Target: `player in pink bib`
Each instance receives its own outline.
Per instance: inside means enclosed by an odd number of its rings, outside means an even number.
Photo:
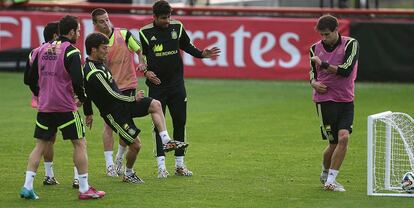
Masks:
[[[79,174],[79,199],[91,199],[102,198],[106,192],[96,190],[88,184],[88,163],[85,136],[85,130],[83,122],[77,108],[81,106],[86,99],[86,95],[83,85],[83,76],[81,68],[80,51],[73,45],[80,36],[80,24],[77,17],[67,15],[59,21],[59,32],[61,36],[56,40],[43,44],[32,58],[30,70],[25,75],[25,83],[29,85],[31,90],[35,96],[38,96],[38,110],[34,134],[36,140],[36,144],[29,157],[27,167],[25,182],[20,192],[20,197],[27,199],[39,199],[33,188],[33,184],[40,159],[48,148],[51,140],[55,138],[58,129],[61,131],[64,140],[70,140],[74,146],[73,159]]]
[[[354,116],[354,84],[357,73],[359,50],[358,42],[354,38],[341,36],[338,31],[338,22],[336,18],[330,15],[325,15],[319,18],[316,29],[321,36],[321,40],[312,45],[310,49],[311,70],[310,73],[310,82],[313,89],[313,100],[316,104],[317,108],[317,112],[320,120],[320,126],[323,139],[329,139],[329,144],[325,149],[323,155],[323,170],[320,177],[320,181],[324,184],[324,189],[332,191],[345,191],[344,187],[335,180],[346,154],[348,144],[348,140],[352,131],[352,127]]]

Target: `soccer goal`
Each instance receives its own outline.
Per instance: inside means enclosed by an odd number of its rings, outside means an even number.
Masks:
[[[401,182],[402,178],[406,172],[414,170],[414,121],[412,117],[404,113],[388,111],[368,116],[368,124],[367,128],[368,132],[368,142],[367,181],[367,191],[368,195],[381,196],[391,196],[414,197],[414,194],[410,194],[403,191],[401,187]]]

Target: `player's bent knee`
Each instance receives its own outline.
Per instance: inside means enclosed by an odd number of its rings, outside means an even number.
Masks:
[[[129,148],[131,148],[137,151],[139,151],[141,149],[142,145],[140,141],[138,140],[140,139],[136,139],[134,142],[129,145]]]
[[[156,109],[157,110],[161,110],[161,102],[155,99],[154,98],[151,102],[150,106],[155,110]]]

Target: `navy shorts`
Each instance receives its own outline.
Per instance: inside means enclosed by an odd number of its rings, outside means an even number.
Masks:
[[[338,102],[328,101],[326,102],[321,102],[316,104],[318,115],[320,119],[320,126],[322,137],[324,140],[328,139],[330,144],[338,144],[338,134],[339,130],[344,129],[348,130],[351,135],[352,131],[352,128],[354,116],[354,102]]]

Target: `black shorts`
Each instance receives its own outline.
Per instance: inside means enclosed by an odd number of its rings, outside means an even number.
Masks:
[[[117,132],[121,139],[128,145],[134,142],[141,130],[137,128],[132,118],[138,117],[142,117],[148,115],[148,111],[152,98],[146,97],[140,100],[140,101],[129,104],[125,104],[125,105],[115,109],[110,113],[103,116],[104,121],[111,127],[113,131]]]
[[[331,144],[338,144],[338,134],[339,130],[344,129],[348,130],[351,135],[352,131],[352,128],[354,116],[354,102],[344,102],[342,103],[329,101],[327,102],[321,102],[316,104],[318,115],[320,119],[320,125],[322,137],[324,140],[328,139]]]
[[[137,102],[135,102],[131,103],[128,107],[132,117],[143,117],[147,115],[148,115],[148,111],[150,104],[153,99],[149,97],[145,97]],[[128,96],[135,96],[136,94],[136,90],[134,89],[130,89],[122,91],[122,94]]]
[[[77,111],[75,112],[54,112],[50,113],[44,112],[38,112],[34,134],[35,138],[44,140],[49,141],[56,133],[58,128],[62,133],[63,139],[66,140],[70,139],[71,140],[75,140],[80,138],[84,138],[85,134],[85,130],[83,122],[81,117]]]
[[[149,114],[149,108],[153,98],[149,97],[145,97],[136,102],[131,103],[129,106],[129,110],[131,114],[131,117],[135,118],[138,117],[143,117]]]

